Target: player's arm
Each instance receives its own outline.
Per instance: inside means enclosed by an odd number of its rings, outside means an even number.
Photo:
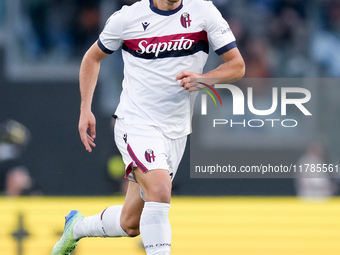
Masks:
[[[237,47],[236,47],[221,55],[224,61],[224,63],[217,68],[213,70],[202,75],[203,77],[201,78],[207,78],[212,79],[212,83],[214,84],[219,83],[232,83],[243,77],[245,73],[245,64],[243,59]]]
[[[80,115],[79,124],[78,128],[82,143],[84,144],[85,148],[88,152],[92,152],[92,147],[96,146],[94,142],[96,135],[96,121],[91,109],[92,101],[99,73],[101,60],[109,56],[99,48],[96,41],[85,54],[82,61],[80,69],[79,78],[81,100]],[[90,135],[86,132],[90,129]]]
[[[180,85],[185,89],[191,91],[198,90],[194,88],[199,84],[195,83],[190,83],[190,79],[210,79],[203,81],[210,83],[207,85],[213,85],[219,83],[232,83],[239,79],[243,77],[245,73],[245,64],[243,59],[238,49],[239,48],[234,48],[226,52],[221,55],[224,61],[224,63],[215,69],[203,74],[198,74],[194,72],[190,72],[186,71],[180,73],[176,78],[176,80],[181,80]]]

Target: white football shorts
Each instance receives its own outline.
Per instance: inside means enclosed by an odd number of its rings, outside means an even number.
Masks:
[[[171,139],[163,135],[163,134],[156,126],[144,125],[126,124],[123,118],[117,118],[114,129],[114,136],[116,144],[121,154],[125,164],[126,174],[125,178],[131,181],[136,181],[133,175],[133,168],[137,167],[144,172],[156,169],[164,169],[168,170],[172,181],[176,174],[180,162],[184,153],[187,139],[187,136],[176,139]]]

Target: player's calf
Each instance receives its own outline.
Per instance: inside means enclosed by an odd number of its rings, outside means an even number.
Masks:
[[[135,177],[142,189],[146,200],[141,216],[140,223],[140,231],[147,255],[170,254],[171,240],[171,228],[168,216],[170,207],[171,189],[171,181],[168,170],[160,169],[158,170],[150,170],[145,173],[139,170],[135,170]]]

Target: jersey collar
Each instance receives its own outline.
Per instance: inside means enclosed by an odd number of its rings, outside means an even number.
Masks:
[[[183,0],[181,2],[180,6],[175,9],[170,11],[166,11],[160,10],[154,6],[153,2],[152,0],[148,0],[150,1],[150,9],[154,12],[160,15],[167,16],[177,13],[178,11],[182,9],[183,5]]]

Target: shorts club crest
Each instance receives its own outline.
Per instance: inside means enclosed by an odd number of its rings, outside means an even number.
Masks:
[[[147,149],[145,152],[145,158],[147,162],[151,163],[155,161],[156,156],[154,155],[154,151],[150,149]]]

